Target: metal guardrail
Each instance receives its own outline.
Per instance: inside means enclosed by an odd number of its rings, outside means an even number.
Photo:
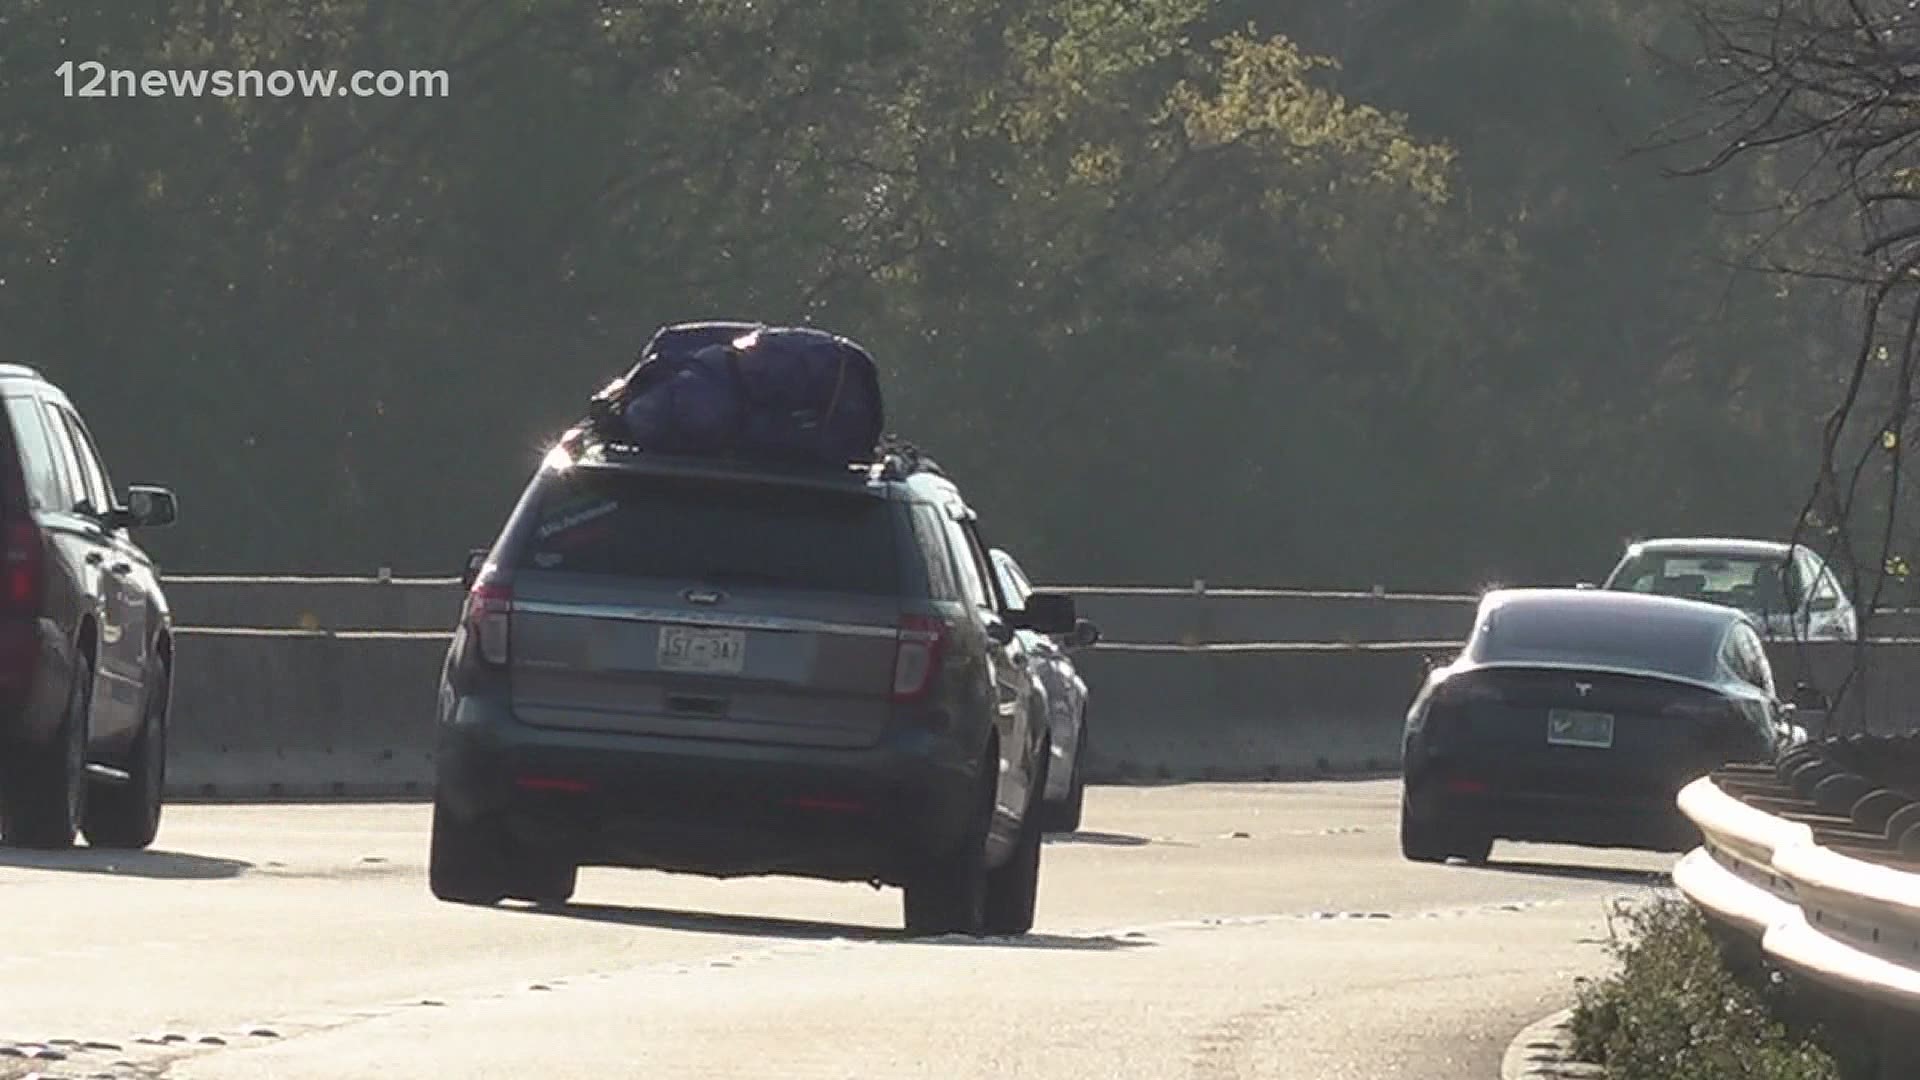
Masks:
[[[1859,1029],[1878,1033],[1882,1076],[1909,1078],[1920,1071],[1920,871],[1920,799],[1855,772],[1838,761],[1833,744],[1815,744],[1787,753],[1776,766],[1734,766],[1693,782],[1680,792],[1678,806],[1701,832],[1704,843],[1681,859],[1672,873],[1676,887],[1712,921],[1751,940],[1769,965],[1794,973],[1830,994],[1859,1020]]]

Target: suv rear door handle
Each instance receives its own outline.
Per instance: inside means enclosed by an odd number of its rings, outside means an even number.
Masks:
[[[110,572],[116,575],[124,575],[131,572],[133,566],[128,562],[123,561],[115,563],[109,567]]]
[[[104,555],[97,551],[87,553],[85,560],[88,564],[95,565],[100,565],[104,560]]]

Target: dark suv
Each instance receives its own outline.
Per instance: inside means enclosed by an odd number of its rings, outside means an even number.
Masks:
[[[134,485],[121,503],[85,424],[65,395],[31,369],[0,364],[0,390],[8,422],[0,427],[0,649],[0,834],[8,844],[39,848],[68,848],[81,830],[94,847],[145,848],[155,837],[161,813],[172,654],[171,619],[154,564],[128,536],[128,529],[171,524],[176,513],[174,496],[164,488]]]
[[[906,927],[914,933],[1024,934],[1033,923],[1042,830],[1038,812],[1050,754],[1042,694],[1015,641],[1016,629],[1071,633],[1076,619],[1071,597],[1035,593],[1018,616],[1007,613],[972,512],[949,480],[903,456],[840,473],[742,466],[599,449],[553,453],[528,487],[493,548],[472,558],[469,596],[443,669],[430,866],[431,890],[444,901],[565,903],[581,864],[618,865],[724,877],[775,874],[903,886]]]

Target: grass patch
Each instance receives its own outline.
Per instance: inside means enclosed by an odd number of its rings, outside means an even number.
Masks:
[[[1579,1058],[1606,1066],[1611,1080],[1872,1080],[1876,1063],[1860,1050],[1861,1042],[1837,1031],[1826,1003],[1807,994],[1788,976],[1764,967],[1753,944],[1719,938],[1692,905],[1673,898],[1622,909],[1609,950],[1619,965],[1613,976],[1582,986],[1571,1024]]]

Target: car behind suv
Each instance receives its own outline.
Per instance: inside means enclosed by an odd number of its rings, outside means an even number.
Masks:
[[[1025,933],[1034,920],[1049,732],[1039,688],[1014,637],[1019,628],[1066,634],[1076,626],[1071,597],[1034,593],[1016,617],[998,590],[973,513],[947,478],[897,457],[866,469],[833,471],[738,466],[597,448],[549,454],[491,549],[470,564],[470,593],[443,666],[429,884],[443,901],[564,903],[583,863],[727,876],[778,874],[903,886],[906,927],[915,933]]]
[[[0,424],[0,834],[9,845],[65,849],[82,830],[93,846],[143,848],[155,838],[161,814],[172,659],[171,616],[153,563],[128,535],[129,529],[170,524],[176,515],[174,496],[164,488],[133,485],[123,506],[86,426],[65,394],[29,368],[0,365],[0,391],[8,423]]]
[[[1675,596],[1735,607],[1754,615],[1768,640],[1855,641],[1859,636],[1859,615],[1834,571],[1818,554],[1803,545],[1749,539],[1671,538],[1640,541],[1629,546],[1601,588]]]

